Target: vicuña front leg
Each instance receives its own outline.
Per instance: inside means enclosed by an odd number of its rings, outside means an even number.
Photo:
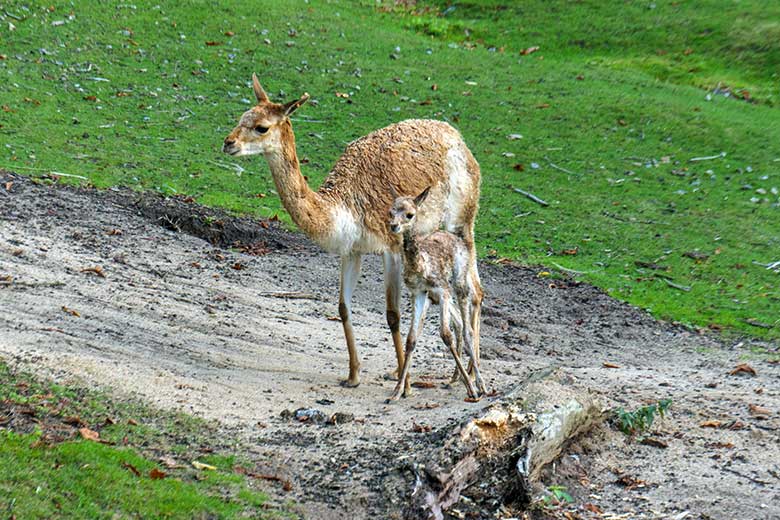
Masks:
[[[341,272],[339,306],[339,314],[341,319],[347,345],[349,357],[349,374],[348,379],[341,382],[342,386],[351,387],[357,387],[359,384],[359,374],[360,362],[355,344],[355,340],[351,317],[351,306],[352,296],[360,275],[361,255],[357,254],[342,256],[341,261]]]
[[[427,295],[423,293],[415,295],[413,316],[406,342],[406,349],[404,362],[401,373],[393,393],[387,402],[397,401],[402,394],[406,398],[411,395],[410,378],[410,372],[412,356],[413,351],[416,345],[417,338],[423,324],[427,307]]]

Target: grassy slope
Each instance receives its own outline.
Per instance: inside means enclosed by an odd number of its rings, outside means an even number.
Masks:
[[[295,114],[299,151],[312,184],[318,184],[346,142],[392,121],[412,117],[448,119],[459,127],[483,167],[483,198],[478,230],[481,253],[588,272],[584,278],[663,317],[703,326],[712,324],[765,337],[780,338],[778,276],[752,263],[780,260],[777,196],[769,191],[780,186],[780,130],[777,97],[778,30],[766,5],[753,0],[733,4],[703,1],[673,4],[659,2],[653,11],[643,4],[523,2],[523,9],[495,10],[496,2],[462,3],[446,17],[381,12],[374,5],[319,1],[263,4],[262,13],[245,1],[218,8],[208,3],[162,4],[162,8],[99,8],[81,1],[71,9],[10,6],[16,31],[2,33],[0,104],[8,106],[0,121],[0,166],[29,172],[53,170],[86,176],[97,186],[123,185],[194,195],[200,202],[267,217],[281,210],[262,159],[231,160],[219,153],[219,144],[251,97],[247,80],[257,70],[270,93],[291,97],[308,90],[319,103]],[[706,102],[704,88],[720,83],[749,91],[758,104],[717,96]],[[471,50],[451,42],[462,40],[464,27],[486,43]],[[551,202],[543,209],[507,187],[519,186]],[[727,152],[725,159],[688,164],[688,158]],[[670,268],[663,273],[636,267],[635,261],[654,262]],[[699,264],[681,254],[697,250],[711,256]],[[516,51],[536,44],[543,49],[523,58]],[[748,318],[775,325],[772,330],[749,326]],[[658,274],[691,289],[688,293],[669,286]],[[239,179],[227,164],[238,164],[248,171]],[[490,45],[506,47],[504,52],[489,52]],[[351,104],[334,93],[349,92]],[[560,253],[577,247],[575,256]]]
[[[181,414],[165,414],[131,403],[118,403],[98,392],[81,390],[45,382],[11,370],[0,361],[0,509],[13,518],[233,518],[245,515],[255,518],[277,518],[282,516],[264,508],[266,497],[254,489],[246,479],[234,470],[237,460],[224,445],[230,441],[220,437],[209,423]],[[77,418],[111,445],[80,439],[72,423]],[[182,465],[176,470],[149,460],[161,456],[174,459]],[[189,465],[192,459],[215,466],[215,470],[199,471]],[[154,468],[167,474],[164,479],[151,479],[150,472]],[[207,454],[215,450],[221,454]]]

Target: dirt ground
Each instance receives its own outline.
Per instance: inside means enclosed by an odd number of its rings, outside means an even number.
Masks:
[[[434,443],[465,418],[488,405],[491,399],[468,404],[463,386],[443,387],[453,368],[436,334],[437,318],[429,318],[413,370],[414,379],[436,383],[395,405],[384,404],[395,383],[382,378],[395,362],[385,318],[380,260],[367,257],[354,308],[363,384],[352,390],[337,384],[346,375],[347,357],[337,312],[338,261],[300,236],[271,223],[232,218],[181,199],[167,199],[120,190],[96,191],[45,186],[0,171],[0,355],[11,364],[56,378],[107,387],[120,396],[134,396],[165,409],[181,410],[219,421],[250,448],[249,458],[293,481],[289,494],[269,483],[269,489],[278,499],[296,501],[308,519],[398,518],[415,480],[409,469],[417,447]],[[669,413],[649,434],[666,448],[631,440],[607,423],[573,444],[559,462],[547,470],[544,485],[563,485],[575,499],[572,511],[581,518],[780,519],[780,367],[756,349],[778,353],[778,346],[744,340],[727,342],[655,320],[636,308],[616,301],[587,284],[538,277],[539,269],[483,263],[480,267],[486,293],[482,332],[483,374],[499,395],[508,391],[531,370],[555,365],[602,396],[605,406],[632,409],[667,397],[674,400]],[[298,408],[315,408],[329,417],[338,412],[337,425],[286,417]],[[469,518],[508,518],[521,513],[495,505]],[[757,374],[728,375],[739,363],[748,363]],[[451,514],[469,509],[470,488]]]

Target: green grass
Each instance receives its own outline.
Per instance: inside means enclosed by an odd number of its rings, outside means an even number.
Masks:
[[[290,516],[267,508],[267,497],[234,468],[249,465],[230,451],[236,447],[210,424],[190,416],[159,412],[134,403],[116,401],[103,393],[50,383],[12,370],[0,361],[0,440],[0,510],[15,518],[277,518]],[[70,425],[75,417],[99,436],[106,444],[82,439]],[[161,457],[174,460],[180,465],[174,469],[153,461]],[[193,460],[214,466],[216,470],[199,470],[189,465]],[[153,479],[150,473],[154,469],[164,472],[165,478]],[[35,419],[18,420],[26,415]]]
[[[36,434],[20,435],[0,430],[0,486],[6,507],[20,518],[68,517],[77,518],[185,518],[208,517],[233,518],[244,510],[241,504],[203,493],[198,485],[171,478],[152,480],[148,475],[155,464],[139,456],[129,449],[120,449],[88,441],[71,441],[48,447],[31,447],[37,439]],[[137,477],[128,467],[136,468],[142,475]]]
[[[477,232],[481,255],[585,272],[580,277],[664,319],[772,339],[780,338],[780,292],[777,274],[755,264],[780,260],[780,206],[772,188],[780,188],[780,79],[779,6],[755,0],[735,2],[521,2],[458,2],[452,11],[445,2],[419,2],[410,10],[385,3],[312,0],[263,4],[262,13],[248,0],[221,6],[200,2],[99,6],[77,0],[72,7],[11,3],[5,8],[17,30],[2,32],[0,69],[1,167],[32,174],[58,171],[87,177],[96,186],[122,185],[194,196],[200,203],[265,217],[278,213],[288,223],[262,158],[232,159],[219,153],[220,142],[252,100],[249,77],[256,70],[272,98],[290,98],[308,90],[318,102],[297,111],[294,123],[304,172],[316,187],[347,142],[374,129],[408,117],[447,119],[460,129],[483,168],[483,188]],[[719,85],[736,93],[746,90],[753,102],[707,93]],[[530,191],[551,203],[545,209],[511,190],[511,186]],[[725,158],[689,163],[689,159],[723,152]],[[700,262],[682,255],[693,250],[709,256]],[[534,45],[541,49],[523,57],[518,52]],[[655,263],[665,270],[643,268],[636,262]],[[247,170],[238,178],[233,163]],[[334,95],[348,91],[349,101]]]

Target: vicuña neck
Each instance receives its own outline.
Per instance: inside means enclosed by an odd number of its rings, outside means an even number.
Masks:
[[[279,151],[270,152],[265,154],[278,193],[285,208],[297,226],[315,240],[324,237],[331,227],[330,214],[327,201],[319,194],[311,189],[301,172],[296,150],[294,135],[290,121],[285,121],[281,126],[281,147]]]
[[[411,228],[403,232],[403,249],[406,265],[415,265],[419,254],[418,239]]]

